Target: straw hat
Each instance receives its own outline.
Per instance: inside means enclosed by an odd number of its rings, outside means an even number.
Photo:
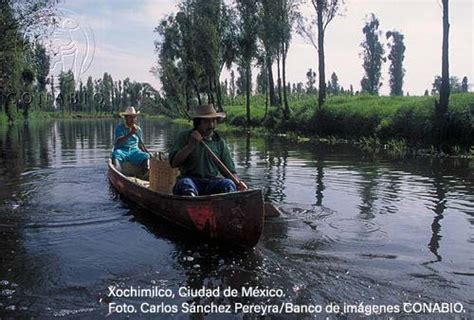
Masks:
[[[206,105],[201,105],[196,108],[195,112],[192,117],[193,119],[198,118],[220,118],[222,119],[226,117],[225,113],[217,112],[216,111],[213,105],[214,104],[208,104]]]
[[[123,117],[128,115],[135,116],[139,114],[140,112],[141,111],[136,111],[134,107],[130,106],[126,108],[125,112],[120,112],[119,115]]]

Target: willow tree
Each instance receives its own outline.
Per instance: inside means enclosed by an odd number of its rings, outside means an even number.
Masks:
[[[189,111],[193,99],[193,91],[198,104],[202,104],[203,96],[207,95],[207,102],[216,104],[219,110],[222,110],[222,97],[219,79],[224,66],[229,67],[236,60],[237,36],[236,18],[234,12],[226,6],[223,0],[182,0],[179,5],[179,9],[175,16],[172,15],[162,20],[155,30],[161,35],[161,40],[155,43],[159,58],[158,65],[153,69],[160,77],[166,97],[171,100],[178,106],[183,99]]]
[[[34,55],[32,41],[33,35],[38,35],[45,25],[50,24],[53,20],[44,18],[55,14],[52,10],[57,1],[41,0],[2,0],[0,3],[0,33],[2,37],[0,44],[0,108],[3,108],[8,118],[9,123],[13,123],[13,117],[12,108],[17,101],[22,97],[21,90],[28,88],[29,91],[34,90],[32,87],[32,81],[35,77],[36,67],[33,60]],[[22,108],[29,107],[29,102],[28,105],[22,103]]]
[[[250,105],[251,83],[251,64],[256,55],[257,49],[256,39],[257,41],[256,31],[258,24],[257,11],[257,7],[254,0],[237,0],[237,7],[239,14],[239,47],[239,52],[238,56],[239,64],[245,71],[246,101],[246,115],[247,125],[250,126],[251,120]]]
[[[342,9],[345,1],[343,0],[311,0],[311,5],[317,15],[312,17],[309,20],[301,16],[299,18],[297,32],[311,44],[318,52],[318,58],[319,84],[318,107],[321,109],[326,99],[325,56],[324,46],[326,29],[329,24]],[[317,27],[317,41],[316,38],[314,28],[315,24]]]
[[[155,49],[158,54],[157,66],[152,70],[159,78],[170,109],[176,108],[176,111],[181,112],[180,106],[184,104],[189,111],[190,105],[190,96],[191,88],[195,88],[197,98],[200,99],[199,90],[197,87],[195,79],[195,66],[194,62],[189,60],[193,55],[188,52],[192,46],[186,46],[185,36],[186,16],[182,13],[178,12],[176,16],[172,15],[168,16],[161,20],[159,24],[154,31],[158,33],[161,37],[161,41],[155,41]]]

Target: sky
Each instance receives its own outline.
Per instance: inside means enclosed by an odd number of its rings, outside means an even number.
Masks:
[[[149,83],[157,89],[161,87],[160,81],[149,71],[156,65],[157,57],[153,43],[160,38],[154,29],[162,18],[177,11],[177,0],[105,0],[101,1],[87,0],[63,0],[58,7],[60,25],[48,40],[50,52],[54,53],[51,71],[56,74],[63,69],[73,69],[75,75],[85,83],[88,76],[99,79],[106,71],[116,80],[128,77],[132,80]],[[385,45],[385,52],[389,51],[386,45],[385,32],[395,30],[404,34],[406,50],[404,64],[406,72],[403,90],[411,95],[422,95],[426,89],[431,90],[434,76],[441,74],[442,16],[441,0],[346,0],[342,15],[335,18],[328,26],[325,39],[326,65],[326,74],[327,80],[334,71],[338,75],[339,83],[347,90],[352,83],[355,91],[360,90],[360,81],[364,74],[361,57],[363,36],[362,29],[369,14],[373,12],[380,21],[381,40]],[[461,79],[466,75],[470,83],[474,82],[474,1],[469,0],[450,1],[450,75]],[[287,82],[306,82],[306,73],[309,68],[317,70],[317,51],[294,32],[288,55],[287,68]],[[382,67],[382,83],[381,94],[389,94],[388,60]],[[305,16],[311,16],[312,10],[309,6],[303,9]],[[221,77],[221,81],[229,77],[230,71],[224,71]],[[470,84],[470,91],[474,91],[474,86]]]

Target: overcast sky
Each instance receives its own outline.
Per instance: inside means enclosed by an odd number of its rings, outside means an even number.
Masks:
[[[128,77],[132,80],[151,83],[155,88],[160,88],[159,80],[150,73],[150,69],[156,64],[156,54],[154,50],[154,41],[158,36],[153,30],[164,15],[176,12],[177,1],[169,0],[108,0],[104,1],[82,0],[63,0],[59,7],[62,18],[62,28],[49,40],[57,54],[52,66],[54,74],[61,69],[75,69],[75,73],[84,83],[89,75],[98,78],[108,71],[116,81]],[[404,65],[406,72],[403,90],[413,95],[422,95],[425,89],[430,89],[434,76],[441,73],[442,15],[441,0],[346,0],[344,15],[338,17],[328,26],[325,43],[326,59],[326,74],[328,79],[332,72],[336,72],[341,85],[348,89],[352,83],[354,90],[360,90],[360,81],[363,75],[362,60],[360,56],[363,37],[362,29],[368,14],[373,13],[379,18],[381,31],[397,30],[404,34],[406,48]],[[450,75],[460,78],[467,76],[470,83],[474,83],[474,1],[469,0],[450,1]],[[287,82],[306,82],[306,73],[309,68],[317,71],[317,54],[314,48],[295,34],[289,50],[287,69]],[[382,69],[383,83],[381,94],[388,94],[388,61]],[[221,80],[228,76],[229,72],[224,72]],[[385,43],[385,35],[380,38]]]

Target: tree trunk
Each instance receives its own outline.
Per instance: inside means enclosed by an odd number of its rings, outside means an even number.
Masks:
[[[286,73],[286,53],[287,47],[286,49],[285,43],[282,43],[282,49],[283,47],[282,54],[282,68],[283,88],[284,108],[284,115],[286,121],[287,119],[288,121],[290,112],[289,107],[287,95]]]
[[[268,87],[265,93],[265,111],[264,116],[262,120],[263,123],[266,120],[268,112],[269,98],[269,96]]]
[[[282,98],[281,81],[280,63],[280,56],[278,53],[277,58],[277,72],[278,80],[277,78],[278,94],[278,106],[281,106]]]
[[[251,73],[250,65],[250,63],[246,68],[246,110],[247,122],[247,126],[250,127],[250,100],[251,86],[250,71]]]
[[[208,104],[214,104],[214,100],[212,92],[213,91],[212,86],[212,80],[213,79],[209,78],[208,83],[208,93],[207,91],[208,98]]]
[[[198,100],[198,104],[201,105],[202,105],[202,103],[199,90],[196,82],[194,78],[193,80],[193,86]]]
[[[266,64],[268,76],[268,85],[270,97],[270,104],[271,106],[275,106],[277,105],[274,82],[272,68],[272,60],[269,55],[266,58]]]
[[[186,83],[185,88],[185,95],[186,111],[188,111],[189,113],[190,109],[190,102],[188,89],[188,85]]]
[[[442,0],[443,8],[443,32],[442,55],[442,75],[440,91],[440,96],[437,111],[439,117],[441,117],[447,112],[450,92],[449,75],[449,26],[449,14],[448,10],[449,4],[449,0]]]
[[[324,40],[323,17],[323,0],[318,0],[317,20],[318,28],[318,47],[319,69],[319,88],[318,105],[319,109],[321,109],[326,99],[326,90],[325,73],[324,50]]]
[[[14,121],[10,108],[10,104],[11,100],[10,96],[8,96],[5,102],[5,107],[4,107],[6,115],[7,115],[8,120],[8,124],[11,125],[12,125]]]
[[[216,79],[215,83],[216,89],[217,107],[217,108],[219,112],[223,112],[222,99],[221,86],[218,80]]]

